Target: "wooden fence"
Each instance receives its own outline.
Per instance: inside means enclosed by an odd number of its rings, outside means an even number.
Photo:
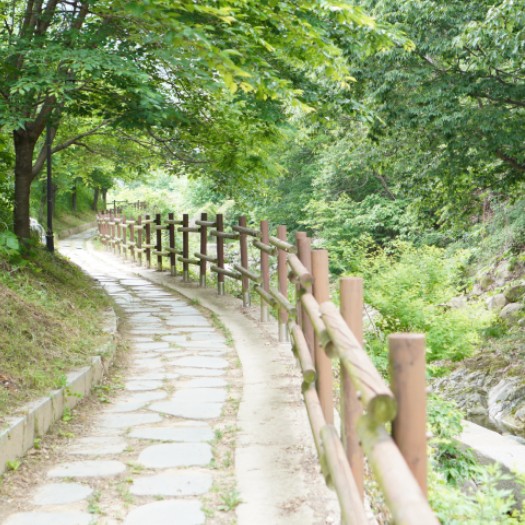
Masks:
[[[176,275],[182,266],[182,279],[189,282],[191,265],[198,270],[200,286],[206,286],[213,275],[219,295],[225,294],[225,278],[241,282],[243,306],[250,306],[252,291],[261,297],[261,321],[268,321],[268,307],[277,308],[280,342],[290,341],[302,371],[304,400],[323,473],[328,484],[337,492],[343,523],[350,525],[368,524],[364,506],[364,459],[365,455],[396,525],[423,525],[439,523],[426,501],[427,452],[426,422],[425,351],[424,336],[417,334],[395,334],[388,337],[392,380],[390,386],[386,384],[363,348],[363,279],[348,277],[340,280],[340,308],[330,301],[329,288],[328,253],[325,249],[311,249],[311,241],[304,232],[297,232],[295,244],[288,243],[286,226],[278,226],[275,237],[270,234],[268,222],[263,220],[257,228],[248,226],[245,216],[228,233],[224,228],[224,216],[218,215],[211,221],[204,212],[198,220],[190,221],[187,213],[176,221],[172,212],[164,220],[160,214],[132,219],[107,213],[98,216],[99,238],[107,248],[132,261],[162,270],[166,259],[172,275]],[[340,367],[340,433],[334,425],[333,363]],[[238,244],[235,261],[226,263],[225,246],[226,242]],[[190,255],[190,237],[198,236],[199,250]],[[249,261],[249,250],[258,252],[257,269]],[[215,254],[208,253],[209,239],[214,239]],[[276,268],[276,275],[271,275],[271,267]]]

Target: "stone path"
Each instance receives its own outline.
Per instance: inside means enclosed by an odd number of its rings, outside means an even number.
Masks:
[[[96,418],[89,434],[74,439],[65,451],[67,460],[48,469],[40,485],[28,496],[26,510],[8,515],[2,525],[75,525],[123,523],[127,525],[193,525],[205,523],[205,516],[199,496],[209,492],[213,481],[211,441],[214,437],[214,424],[220,416],[228,394],[226,376],[229,349],[224,338],[197,309],[160,287],[142,279],[98,267],[95,277],[120,307],[128,327],[126,336],[131,348],[130,365],[124,388]],[[133,504],[125,503],[132,498]]]
[[[60,453],[60,461],[32,475],[39,483],[21,484],[25,493],[8,503],[0,501],[0,525],[168,525],[200,524],[213,525],[331,525],[339,522],[339,508],[335,494],[325,487],[301,395],[301,376],[289,345],[276,342],[277,325],[256,322],[259,314],[239,307],[239,301],[232,296],[218,297],[216,291],[182,283],[165,272],[158,272],[123,263],[118,257],[92,249],[89,239],[93,233],[86,232],[61,243],[61,251],[92,275],[118,303],[125,320],[124,338],[130,343],[130,363],[120,393],[94,417],[95,421]],[[230,331],[235,346],[231,348],[224,337],[194,305],[195,300],[217,315]],[[242,398],[240,386],[242,365]]]

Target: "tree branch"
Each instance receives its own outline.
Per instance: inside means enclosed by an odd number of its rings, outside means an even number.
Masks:
[[[94,128],[78,135],[52,148],[52,153],[56,153],[65,149],[84,138],[97,133],[101,129],[114,120],[115,119],[107,119]],[[32,169],[32,175],[33,179],[37,176],[43,167],[46,159],[46,147],[43,145],[35,162]],[[51,137],[53,141],[56,134],[56,129],[51,129]]]
[[[512,157],[500,150],[496,150],[495,153],[497,157],[505,162],[511,166],[515,169],[521,172],[525,172],[525,164],[519,163],[516,159]]]

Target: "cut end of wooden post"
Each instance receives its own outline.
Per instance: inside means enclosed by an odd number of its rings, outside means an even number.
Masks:
[[[366,410],[369,418],[377,424],[382,424],[393,421],[397,413],[397,405],[395,399],[388,395],[384,394],[380,394],[373,398],[366,407]]]

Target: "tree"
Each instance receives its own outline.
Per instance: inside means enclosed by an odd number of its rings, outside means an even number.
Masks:
[[[395,49],[364,62],[356,74],[364,93],[364,100],[376,108],[378,119],[369,129],[368,137],[375,150],[383,154],[388,174],[402,194],[412,199],[432,222],[463,225],[479,212],[488,197],[507,198],[519,193],[525,179],[525,153],[523,149],[525,138],[525,70],[523,66],[525,23],[525,1],[478,1],[471,2],[425,0],[421,2],[384,0],[360,2],[363,7],[369,9],[378,17],[403,29],[415,44],[414,52],[408,54]]]
[[[339,46],[333,28],[353,34],[360,25],[373,30],[375,23],[360,10],[345,3],[328,0],[297,2],[291,0],[264,2],[234,0],[194,2],[190,0],[153,0],[149,2],[119,0],[0,0],[0,124],[3,133],[12,132],[15,156],[14,169],[15,184],[14,229],[20,237],[29,237],[29,200],[31,184],[44,166],[45,156],[42,138],[46,125],[50,124],[54,154],[76,144],[83,145],[87,137],[111,129],[137,140],[133,135],[138,130],[169,151],[172,158],[211,163],[223,174],[230,164],[246,157],[258,162],[258,155],[251,157],[250,133],[269,138],[275,131],[274,127],[283,117],[283,110],[309,110],[296,81],[297,77],[331,84],[331,90],[347,90],[350,78],[347,62]],[[92,129],[65,136],[60,130],[64,122],[81,115],[95,120]],[[230,123],[222,133],[215,123]],[[233,123],[244,124],[235,130]]]

